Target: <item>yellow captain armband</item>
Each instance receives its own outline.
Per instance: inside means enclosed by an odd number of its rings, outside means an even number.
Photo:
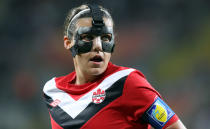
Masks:
[[[171,110],[171,109],[163,100],[158,97],[157,97],[155,101],[148,109],[144,114],[143,116],[143,120],[144,120],[148,123],[152,125],[155,129],[162,129],[166,123],[170,120],[175,113]]]

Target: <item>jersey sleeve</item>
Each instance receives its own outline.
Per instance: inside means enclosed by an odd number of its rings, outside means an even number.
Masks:
[[[138,71],[133,71],[127,78],[125,84],[124,91],[124,102],[126,102],[127,107],[130,111],[129,114],[131,118],[135,121],[139,121],[139,122],[148,124],[152,125],[155,129],[163,129],[169,126],[178,120],[177,116],[162,99],[160,95],[150,84],[146,79],[142,73]]]
[[[52,85],[56,85],[54,83],[54,78],[53,78],[50,80],[44,85],[43,90],[42,96],[45,104],[46,104],[47,107],[49,112],[51,123],[51,125],[52,129],[63,129],[53,118],[51,114],[51,113],[53,109],[52,107],[58,106],[57,105],[59,102],[55,100],[55,102],[49,95],[48,97],[48,92],[52,92],[56,89],[52,87],[54,86]]]

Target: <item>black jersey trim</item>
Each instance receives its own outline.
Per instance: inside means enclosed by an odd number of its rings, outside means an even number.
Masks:
[[[50,103],[53,102],[52,98],[44,94],[45,101],[49,109],[50,113],[52,117],[59,125],[65,129],[79,129],[90,119],[94,116],[101,110],[108,105],[113,101],[122,95],[124,84],[127,77],[128,76],[125,76],[123,77],[117,81],[110,87],[104,92],[106,92],[106,96],[105,100],[101,103],[100,104],[96,104],[91,102],[81,113],[74,118],[74,119],[58,106],[54,107],[50,106]]]

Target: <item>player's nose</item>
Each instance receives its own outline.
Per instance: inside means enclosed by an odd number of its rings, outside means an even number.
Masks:
[[[94,38],[93,41],[93,51],[102,51],[102,43],[101,38],[102,37],[98,36]]]

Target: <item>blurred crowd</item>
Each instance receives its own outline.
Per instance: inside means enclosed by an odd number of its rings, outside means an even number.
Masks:
[[[185,125],[190,129],[209,129],[210,113],[210,53],[210,1],[208,0],[145,0],[126,0],[100,1],[95,1],[109,9],[115,21],[116,41],[116,47],[111,59],[114,64],[136,68],[144,73],[148,80],[160,93],[165,100],[178,115]],[[42,89],[45,83],[53,77],[65,75],[74,70],[71,53],[63,48],[63,24],[68,11],[72,8],[86,2],[85,0],[64,0],[60,1],[56,0],[0,0],[0,76],[1,80],[0,95],[1,104],[0,109],[0,129],[50,129],[50,121],[48,111],[42,100]]]

